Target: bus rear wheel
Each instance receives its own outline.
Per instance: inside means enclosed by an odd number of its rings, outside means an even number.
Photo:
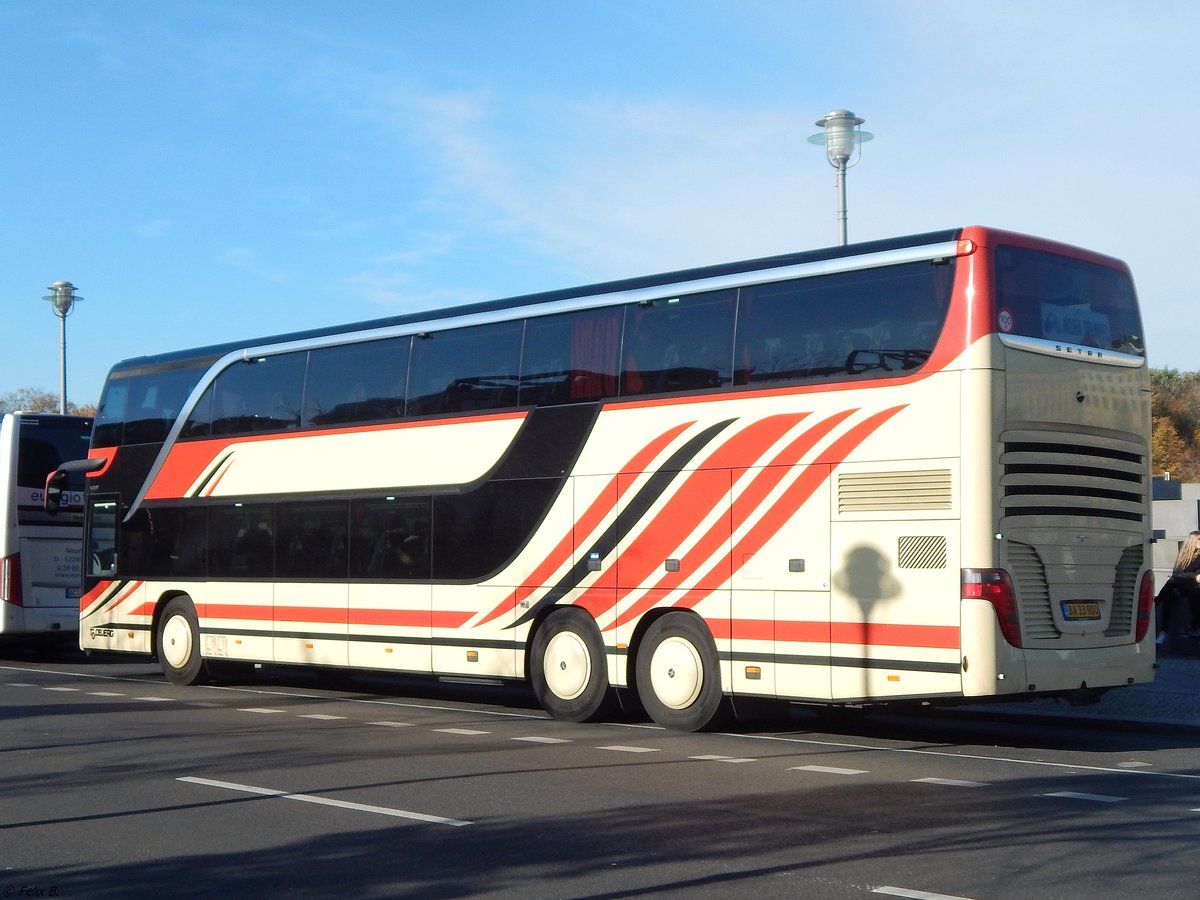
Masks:
[[[611,709],[612,699],[603,643],[596,625],[587,613],[579,609],[569,607],[554,611],[536,631],[531,647],[530,678],[534,692],[542,708],[558,719],[577,722],[590,721],[601,717]]]
[[[189,685],[201,683],[206,680],[205,664],[200,652],[200,634],[197,615],[190,599],[184,595],[172,599],[165,606],[159,619],[155,646],[161,669],[168,680],[174,684]]]
[[[710,632],[699,618],[689,613],[674,612],[666,615],[651,624],[640,644],[636,659],[636,681],[638,694],[646,711],[657,724],[673,730],[696,731],[717,727],[728,718],[729,705],[722,692],[717,651]]]

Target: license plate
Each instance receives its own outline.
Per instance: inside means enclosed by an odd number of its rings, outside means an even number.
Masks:
[[[1099,602],[1093,601],[1084,602],[1062,602],[1063,615],[1066,620],[1095,620],[1101,618],[1100,606]]]

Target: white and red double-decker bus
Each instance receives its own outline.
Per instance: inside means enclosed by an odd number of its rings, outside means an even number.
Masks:
[[[1152,678],[1148,377],[1137,301],[1128,268],[1110,257],[1014,233],[972,227],[672,273],[124,361],[108,375],[89,455],[82,647],[156,654],[171,681],[197,682],[211,660],[261,661],[529,681],[549,713],[573,721],[603,716],[615,691],[638,700],[657,723],[687,730],[712,725],[740,697],[838,704],[1092,692]]]

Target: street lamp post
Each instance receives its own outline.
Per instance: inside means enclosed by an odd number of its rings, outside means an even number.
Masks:
[[[864,119],[845,109],[836,109],[814,123],[824,130],[808,137],[808,143],[824,144],[828,160],[837,172],[835,183],[839,198],[838,221],[840,244],[844,246],[847,242],[846,170],[858,162],[861,157],[861,144],[873,138],[873,134],[861,130]]]
[[[48,288],[52,293],[42,298],[52,303],[55,315],[60,319],[60,389],[59,412],[65,415],[67,399],[66,360],[66,332],[65,319],[71,313],[74,303],[85,299],[75,294],[75,286],[69,282],[60,280],[55,282]]]

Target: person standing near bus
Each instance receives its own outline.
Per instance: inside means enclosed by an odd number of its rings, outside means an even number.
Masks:
[[[1157,643],[1161,645],[1167,641],[1178,618],[1181,604],[1187,603],[1187,618],[1186,629],[1189,635],[1196,634],[1200,627],[1200,531],[1191,531],[1182,543],[1172,573],[1158,595],[1160,622]]]

